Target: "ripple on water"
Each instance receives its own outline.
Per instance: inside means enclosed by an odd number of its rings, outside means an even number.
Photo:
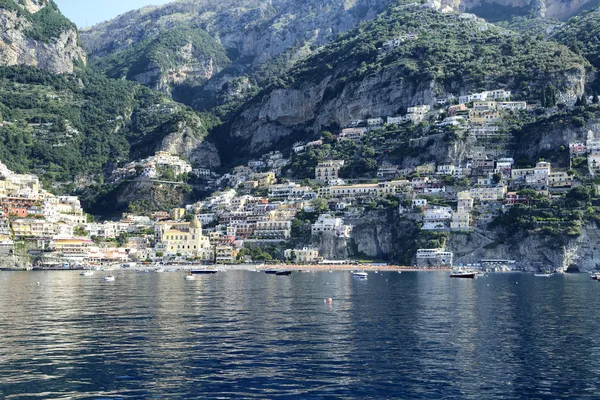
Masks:
[[[557,276],[543,281],[528,275],[501,274],[474,281],[450,280],[446,273],[372,273],[367,281],[356,281],[347,273],[315,273],[278,277],[236,270],[185,282],[179,274],[120,274],[116,282],[107,284],[99,277],[82,279],[76,272],[28,273],[3,273],[0,282],[0,398],[93,398],[97,399],[234,397],[251,398],[311,398],[512,399],[599,398],[597,384],[600,372],[600,347],[594,335],[600,326],[598,285],[584,276]],[[322,301],[329,297],[335,299],[330,306]]]

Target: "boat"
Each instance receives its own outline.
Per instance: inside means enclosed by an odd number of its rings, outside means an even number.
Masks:
[[[267,274],[277,274],[278,271],[277,270],[270,269],[263,271]]]
[[[190,273],[190,274],[185,275],[184,279],[187,281],[195,280],[196,278],[196,276]]]
[[[212,274],[214,274],[218,273],[218,270],[216,269],[201,269],[199,270],[192,270],[191,273],[193,275]]]
[[[163,268],[159,268],[155,270],[155,272],[160,273],[164,273],[165,271],[165,269]]]
[[[537,277],[550,277],[554,275],[552,272],[542,272],[540,273],[534,273],[534,276]]]
[[[292,274],[292,271],[277,271],[275,275],[280,276],[288,276]]]
[[[115,276],[111,275],[107,275],[109,276],[105,276],[104,279],[105,282],[114,282],[115,280]]]
[[[368,273],[363,271],[353,271],[352,274],[353,277],[360,279],[367,279],[368,277]]]
[[[476,278],[477,273],[476,272],[462,271],[455,271],[457,272],[452,272],[450,276],[452,278],[459,278],[472,279]]]
[[[595,273],[590,276],[592,280],[599,280],[600,282],[600,273]]]
[[[79,274],[82,276],[83,276],[87,277],[92,276],[94,275],[94,271],[88,270],[84,271],[83,271]]]

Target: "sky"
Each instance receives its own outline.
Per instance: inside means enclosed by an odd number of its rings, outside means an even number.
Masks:
[[[59,7],[63,14],[76,24],[80,28],[87,27],[113,18],[128,11],[144,7],[150,5],[158,5],[165,4],[174,0],[97,0],[93,1],[87,0],[54,0]]]

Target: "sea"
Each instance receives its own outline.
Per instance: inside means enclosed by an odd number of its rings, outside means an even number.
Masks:
[[[102,271],[85,278],[75,271],[46,272],[0,272],[0,399],[393,399],[600,399],[600,282],[592,281],[587,274],[563,274],[545,278],[523,273],[500,273],[471,279],[451,279],[448,272],[370,272],[367,280],[357,280],[348,272],[318,272],[276,276],[254,271],[225,271],[186,282],[182,272],[140,274],[132,271],[117,273],[115,282],[104,282]]]

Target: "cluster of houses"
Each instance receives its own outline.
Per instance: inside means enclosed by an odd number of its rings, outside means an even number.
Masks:
[[[111,176],[111,181],[115,182],[134,177],[139,177],[143,179],[158,179],[162,177],[164,173],[168,170],[172,171],[175,176],[193,172],[192,165],[179,157],[166,152],[159,151],[154,155],[142,160],[131,162],[120,168],[115,169]],[[205,174],[209,170],[199,170],[198,174]]]

